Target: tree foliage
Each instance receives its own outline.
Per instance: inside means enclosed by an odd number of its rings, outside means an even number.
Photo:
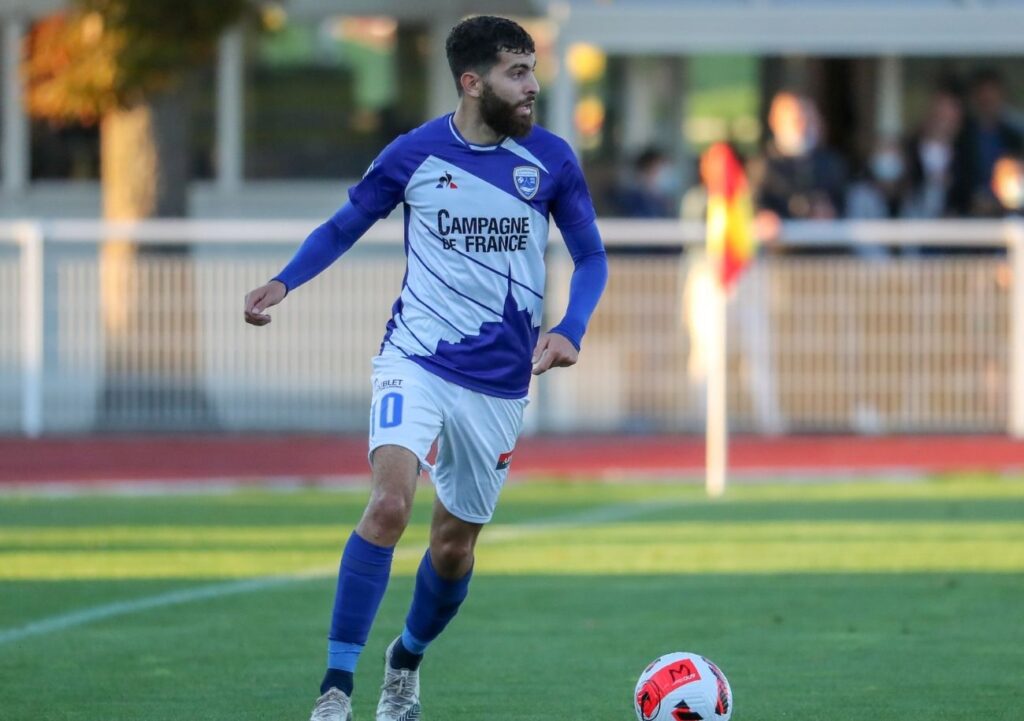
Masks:
[[[243,17],[252,8],[252,0],[75,0],[73,9],[47,17],[35,26],[28,39],[24,70],[28,88],[27,103],[31,114],[57,121],[94,122],[111,110],[127,107],[178,82],[188,70],[208,60],[215,51],[218,37],[228,27]]]

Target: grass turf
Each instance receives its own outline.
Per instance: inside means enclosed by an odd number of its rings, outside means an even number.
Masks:
[[[422,671],[426,717],[440,721],[583,719],[629,721],[634,679],[653,656],[675,650],[695,650],[718,662],[734,686],[737,720],[933,719],[952,713],[1006,721],[1019,718],[1024,660],[1024,481],[951,477],[931,482],[736,486],[724,501],[706,501],[698,488],[665,484],[533,484],[508,487],[493,525],[483,532],[471,596],[448,632],[432,648]],[[198,496],[0,497],[0,719],[25,719],[305,719],[320,677],[338,553],[365,500],[365,491],[250,491]],[[424,488],[395,562],[395,574],[357,676],[356,719],[372,719],[383,648],[400,627],[426,536],[431,491]]]

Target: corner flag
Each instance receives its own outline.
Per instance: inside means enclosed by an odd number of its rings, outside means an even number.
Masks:
[[[726,143],[716,143],[707,150],[701,159],[701,173],[707,188],[707,213],[706,240],[708,256],[722,285],[728,290],[756,254],[756,241],[753,231],[753,206],[745,174],[742,165],[731,148]]]
[[[716,143],[707,150],[701,160],[701,174],[707,190],[706,246],[709,263],[717,280],[705,311],[712,318],[708,352],[706,439],[706,488],[709,495],[715,497],[723,495],[726,486],[728,431],[727,413],[726,310],[728,293],[739,276],[754,257],[756,244],[752,226],[753,206],[742,164],[726,143]]]

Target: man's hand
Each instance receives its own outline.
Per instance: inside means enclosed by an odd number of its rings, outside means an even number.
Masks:
[[[539,375],[554,367],[566,367],[574,365],[578,359],[578,351],[567,338],[557,333],[548,332],[541,336],[534,351],[532,362],[533,366],[532,371],[533,375]]]
[[[262,311],[281,302],[286,294],[286,286],[279,281],[273,280],[266,284],[249,292],[245,299],[244,316],[247,323],[258,326],[262,326],[271,322],[271,317]]]

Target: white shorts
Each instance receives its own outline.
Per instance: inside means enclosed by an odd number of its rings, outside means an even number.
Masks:
[[[506,399],[490,396],[456,385],[425,370],[414,362],[400,356],[382,355],[373,359],[373,392],[370,417],[369,454],[382,445],[396,445],[410,450],[430,473],[439,500],[452,515],[470,523],[487,523],[492,517],[501,488],[506,478],[515,444],[522,427],[523,414],[528,399]],[[435,438],[439,445],[434,466],[428,463],[427,457]]]

